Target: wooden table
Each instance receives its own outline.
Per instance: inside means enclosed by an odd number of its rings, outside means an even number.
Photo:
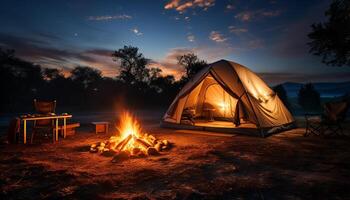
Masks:
[[[27,128],[27,121],[44,120],[50,119],[54,119],[55,121],[55,137],[53,137],[53,142],[58,141],[58,121],[59,119],[63,119],[63,125],[64,139],[66,136],[66,122],[67,118],[72,118],[72,115],[48,115],[46,116],[33,116],[21,117],[21,121],[23,121],[23,143],[26,144]]]
[[[95,131],[96,135],[98,133],[108,133],[109,123],[110,122],[93,122],[91,123],[95,125]]]

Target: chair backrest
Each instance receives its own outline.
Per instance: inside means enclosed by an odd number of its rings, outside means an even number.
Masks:
[[[52,101],[37,101],[35,98],[34,101],[34,107],[36,112],[40,114],[44,114],[55,113],[56,105],[56,100]]]
[[[346,119],[346,115],[349,107],[349,103],[346,101],[340,101],[336,102],[331,102],[325,103],[324,107],[325,111],[324,115],[327,120],[334,122],[344,121]]]
[[[35,98],[34,101],[34,105],[35,111],[39,114],[46,114],[55,113],[56,105],[56,100],[52,101],[37,101]],[[49,126],[53,124],[53,120],[49,119],[50,120],[36,120],[34,124],[34,126]]]

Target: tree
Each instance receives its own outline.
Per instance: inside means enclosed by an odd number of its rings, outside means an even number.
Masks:
[[[54,68],[44,68],[42,74],[43,72],[43,78],[48,81],[52,81],[60,78],[64,78],[64,74],[63,74],[62,70],[61,70]]]
[[[71,72],[71,79],[76,82],[80,83],[85,89],[92,86],[93,84],[102,79],[101,71],[98,70],[90,67],[82,66],[77,66],[79,67],[75,67]]]
[[[307,35],[312,41],[308,43],[310,47],[310,52],[318,56],[322,56],[322,62],[328,65],[335,66],[350,66],[350,0],[333,0],[329,8],[324,15],[328,17],[328,21],[323,23],[317,23],[312,25],[312,32]]]
[[[301,87],[298,93],[298,102],[299,104],[304,110],[309,111],[315,111],[319,109],[320,107],[321,102],[320,99],[320,95],[318,91],[314,88],[313,84],[309,83],[307,83]]]
[[[149,62],[149,60],[144,57],[143,54],[138,52],[138,48],[136,47],[129,46],[125,46],[121,49],[119,49],[112,54],[113,57],[115,61],[120,61],[120,73],[118,77],[118,78],[126,83],[130,84],[134,84],[138,82],[143,82],[147,80],[149,75],[149,71],[146,67],[146,66]]]
[[[149,71],[149,80],[151,81],[157,79],[159,77],[161,77],[162,70],[159,68],[151,68]]]
[[[278,96],[287,108],[290,109],[290,104],[288,100],[288,96],[287,93],[282,84],[280,84],[275,86],[274,85],[273,89]]]
[[[190,79],[197,73],[202,69],[207,66],[207,65],[206,61],[202,60],[201,60],[193,53],[188,53],[177,58],[180,65],[184,67],[185,71],[185,75],[181,78],[186,82]]]

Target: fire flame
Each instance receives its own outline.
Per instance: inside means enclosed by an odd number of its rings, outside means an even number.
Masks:
[[[130,135],[132,135],[132,138],[136,137],[140,137],[139,136],[141,132],[141,128],[139,124],[135,118],[128,112],[123,112],[121,117],[119,127],[117,127],[118,130],[120,134],[120,138],[123,139],[124,139]]]

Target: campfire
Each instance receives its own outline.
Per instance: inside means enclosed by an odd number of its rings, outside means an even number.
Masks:
[[[111,136],[107,141],[95,143],[90,146],[90,153],[99,153],[106,156],[114,156],[113,161],[122,160],[131,157],[142,157],[154,155],[158,155],[162,151],[166,150],[170,148],[170,143],[166,140],[159,140],[152,135],[151,134],[143,133],[141,127],[135,118],[128,112],[124,112],[120,119],[120,123],[117,128],[119,135]]]

